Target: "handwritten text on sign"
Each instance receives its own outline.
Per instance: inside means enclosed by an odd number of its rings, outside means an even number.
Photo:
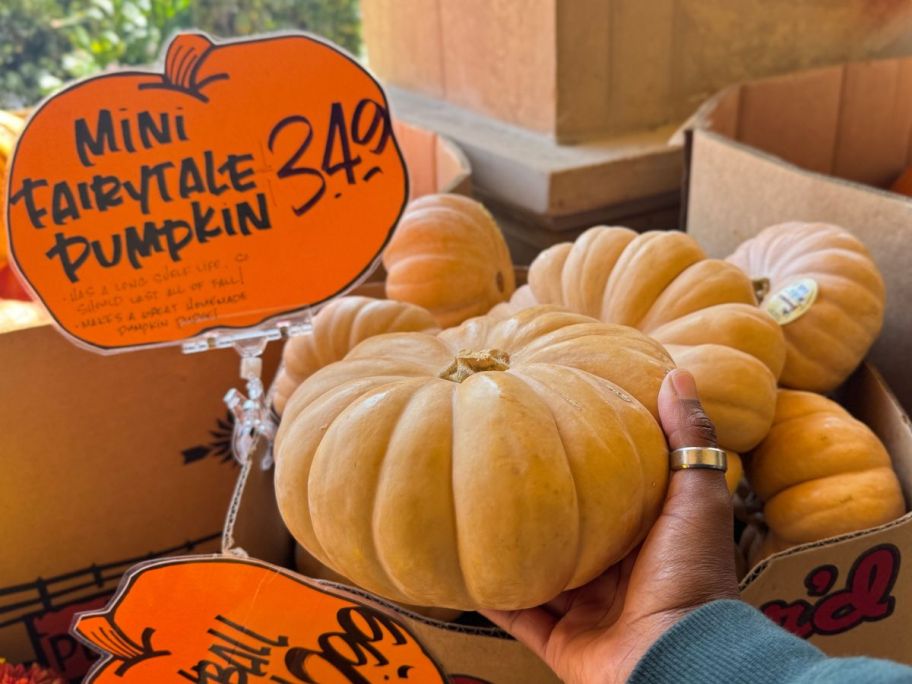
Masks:
[[[401,622],[376,609],[325,591],[260,562],[228,558],[184,558],[157,562],[131,572],[123,590],[106,610],[82,614],[73,626],[74,634],[105,656],[86,678],[85,682],[180,682],[237,684],[242,682],[332,684],[343,682],[388,684],[399,681],[440,684],[447,681],[437,664]]]
[[[96,346],[113,348],[179,341],[216,327],[245,327],[328,299],[352,284],[375,260],[396,224],[407,197],[406,169],[393,135],[385,97],[379,85],[353,60],[322,42],[303,36],[285,36],[214,45],[201,35],[178,35],[168,48],[164,74],[129,72],[104,75],[72,86],[47,101],[30,120],[17,149],[10,172],[8,215],[12,251],[21,271],[67,333]]]

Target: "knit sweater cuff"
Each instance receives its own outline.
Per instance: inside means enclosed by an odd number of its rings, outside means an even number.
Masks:
[[[655,643],[637,665],[629,680],[631,684],[657,684],[666,682],[720,684],[734,681],[757,682],[783,681],[795,676],[825,658],[824,654],[809,643],[790,634],[770,621],[756,609],[741,601],[721,599],[702,606],[678,622]]]

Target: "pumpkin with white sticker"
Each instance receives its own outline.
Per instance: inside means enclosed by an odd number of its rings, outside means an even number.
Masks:
[[[761,306],[771,312],[781,323],[786,341],[786,359],[780,382],[785,387],[826,393],[841,384],[864,358],[882,328],[885,303],[885,288],[882,276],[864,245],[845,229],[830,224],[791,222],[769,227],[740,245],[728,260],[752,278],[758,291]]]

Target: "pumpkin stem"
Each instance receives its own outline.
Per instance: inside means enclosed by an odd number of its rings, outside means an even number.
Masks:
[[[455,382],[461,382],[475,373],[491,371],[504,371],[509,369],[509,355],[504,351],[497,349],[487,349],[476,352],[468,350],[460,350],[448,368],[441,373],[439,377]]]
[[[758,303],[761,303],[769,292],[770,288],[770,281],[767,277],[752,279],[752,282],[754,293]]]

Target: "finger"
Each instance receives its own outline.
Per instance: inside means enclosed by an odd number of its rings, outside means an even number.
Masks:
[[[699,399],[694,378],[687,370],[675,369],[667,375],[660,389],[658,405],[662,425],[671,450],[687,447],[717,447],[714,425],[705,412]],[[689,469],[674,472],[671,477],[668,496],[685,495],[689,498],[706,496],[709,504],[720,509],[714,512],[721,516],[726,510],[731,516],[731,506],[723,471],[707,469]]]
[[[662,426],[672,450],[685,447],[718,447],[714,425],[705,412],[699,399],[694,378],[687,370],[675,369],[667,375],[661,387],[658,399],[658,407]]]
[[[732,550],[733,542],[733,510],[723,471],[704,469],[687,469],[673,472],[670,479],[669,488],[662,516],[670,522],[654,531],[668,537],[667,542],[688,546],[688,557],[696,559],[723,580],[718,587],[728,593],[737,594]],[[661,388],[658,403],[661,422],[671,449],[693,446],[717,447],[715,431],[699,400],[693,376],[685,370],[677,369],[668,374]]]
[[[496,625],[513,636],[536,654],[541,660],[546,660],[546,648],[552,633],[559,619],[540,606],[516,611],[480,610],[481,614]]]

